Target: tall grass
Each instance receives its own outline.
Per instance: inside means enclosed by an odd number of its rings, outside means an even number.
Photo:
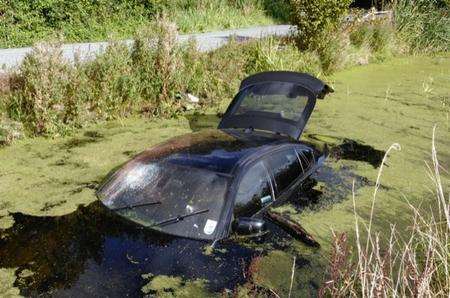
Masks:
[[[393,5],[396,28],[399,37],[407,43],[412,52],[429,52],[448,51],[450,48],[450,4],[448,1],[436,0],[396,0]]]
[[[440,173],[442,168],[439,163],[435,143],[435,128],[433,132],[431,155],[431,164],[427,163],[428,175],[434,188],[434,200],[430,209],[423,209],[408,202],[413,221],[410,229],[407,233],[397,230],[395,224],[391,225],[390,235],[385,245],[379,232],[372,232],[372,221],[379,182],[374,191],[373,202],[368,225],[361,226],[355,206],[355,226],[356,250],[354,260],[352,257],[351,248],[346,234],[334,235],[333,248],[329,270],[329,278],[320,291],[321,296],[346,297],[450,297],[450,241],[449,237],[450,227],[450,195],[444,191]],[[381,167],[378,178],[381,176]]]
[[[204,0],[195,1],[187,0],[179,0],[177,1],[170,1],[164,11],[168,15],[169,19],[176,23],[179,28],[180,32],[202,32],[206,31],[245,27],[260,25],[271,24],[277,21],[276,16],[272,17],[272,12],[277,14],[277,7],[266,7],[264,1],[254,0],[216,0],[212,1]]]

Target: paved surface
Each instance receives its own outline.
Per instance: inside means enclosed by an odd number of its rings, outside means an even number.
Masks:
[[[254,38],[260,38],[270,36],[287,36],[294,28],[289,25],[271,25],[269,26],[260,26],[247,28],[204,33],[181,35],[177,38],[179,42],[185,42],[191,39],[196,39],[199,51],[210,51],[225,45],[233,36],[238,40],[246,40]],[[94,43],[87,43],[65,44],[62,46],[63,56],[69,61],[73,62],[76,56],[82,61],[90,60],[105,50],[109,43],[107,42],[96,42]],[[10,69],[17,67],[22,61],[26,55],[32,51],[31,47],[26,48],[0,49],[0,72],[5,72]],[[124,40],[123,42],[128,45],[132,45],[133,40]]]

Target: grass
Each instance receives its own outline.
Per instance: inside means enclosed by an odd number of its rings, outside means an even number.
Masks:
[[[181,33],[196,32],[200,32],[247,27],[258,25],[268,25],[276,22],[266,10],[262,1],[231,1],[218,0],[220,1],[198,1],[198,4],[192,6],[185,9],[174,8],[167,11],[169,19],[176,23]]]
[[[181,33],[196,32],[271,24],[282,21],[286,21],[286,10],[283,0],[278,4],[273,4],[265,0],[248,0],[232,1],[224,0],[204,1],[179,0],[175,1],[157,0],[116,0],[111,3],[107,1],[70,1],[66,0],[58,1],[41,0],[29,2],[18,0],[0,1],[0,48],[30,46],[37,42],[58,40],[65,42],[77,42],[113,40],[131,38],[139,31],[144,28],[153,27],[158,15],[165,15],[178,26]]]

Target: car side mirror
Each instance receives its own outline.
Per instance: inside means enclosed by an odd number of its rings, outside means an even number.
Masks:
[[[240,217],[236,219],[235,219],[233,223],[232,224],[232,231],[238,235],[243,236],[255,236],[263,234],[267,229],[267,228],[266,224],[264,220],[255,218],[247,217]]]

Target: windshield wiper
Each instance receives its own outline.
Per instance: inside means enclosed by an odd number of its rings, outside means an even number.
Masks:
[[[126,209],[130,209],[138,207],[148,206],[160,204],[163,203],[160,201],[152,201],[154,202],[142,203],[143,204],[129,205],[113,209],[110,210],[116,211]]]
[[[209,212],[209,209],[204,209],[192,213],[181,215],[164,220],[156,223],[150,226],[151,227],[174,223],[181,221],[186,218],[189,217],[205,213]]]

